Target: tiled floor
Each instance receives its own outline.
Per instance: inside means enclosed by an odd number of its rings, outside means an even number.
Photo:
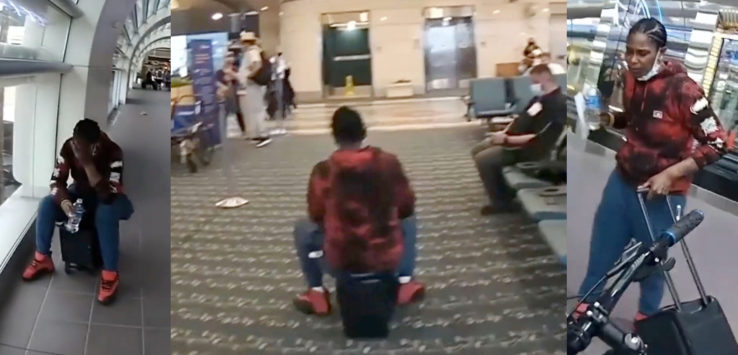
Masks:
[[[577,190],[569,189],[567,236],[568,248],[567,287],[569,295],[575,295],[586,271],[588,258],[590,235],[595,211],[607,179],[615,165],[614,152],[609,151],[605,152],[601,146],[590,143],[585,147],[576,137],[570,136],[567,154],[568,166],[568,186],[577,186]],[[706,216],[703,223],[688,235],[687,239],[700,276],[708,293],[715,296],[719,301],[734,331],[738,331],[738,298],[734,297],[738,289],[734,272],[738,266],[735,256],[735,251],[738,247],[735,230],[738,220],[738,203],[733,203],[719,209],[698,198],[688,196],[686,210],[699,209],[704,211]],[[680,248],[672,248],[670,255],[674,257],[677,263],[671,274],[682,301],[698,299],[698,294],[687,267]],[[637,311],[639,285],[632,285],[620,301],[613,314],[620,324],[630,323]],[[582,354],[593,355],[602,354],[607,348],[602,342],[595,340],[590,348]],[[662,300],[662,306],[674,304],[667,292]],[[570,302],[569,309],[573,308],[574,303]]]
[[[115,304],[103,306],[95,301],[99,276],[81,272],[65,275],[60,255],[58,237],[55,236],[52,249],[57,271],[53,275],[28,283],[18,282],[10,291],[9,299],[0,309],[0,354],[121,355],[149,354],[156,355],[169,353],[169,300],[170,296],[169,239],[169,171],[170,147],[167,139],[169,132],[168,92],[132,91],[129,103],[121,108],[121,112],[110,132],[111,137],[121,146],[125,153],[124,182],[136,210],[131,220],[121,223],[120,256],[121,287]],[[143,110],[147,115],[141,116]]]
[[[486,198],[468,150],[482,137],[482,128],[472,127],[370,132],[368,142],[398,154],[417,194],[418,237],[417,278],[427,283],[428,296],[422,303],[397,309],[389,338],[379,341],[355,341],[344,338],[337,312],[326,318],[307,317],[292,308],[292,297],[306,288],[294,251],[292,229],[295,219],[304,217],[307,180],[313,164],[327,156],[334,148],[330,135],[290,135],[276,139],[272,145],[258,150],[243,140],[232,140],[235,191],[251,201],[247,206],[230,210],[215,209],[214,203],[228,194],[219,153],[211,166],[191,175],[179,163],[172,168],[172,354],[443,354],[563,354],[564,269],[537,232],[537,226],[519,213],[482,217],[478,213]],[[417,102],[391,105],[359,106],[357,110],[376,122],[391,125],[417,113],[426,112],[417,120],[463,121],[462,110],[446,107],[428,111],[435,104]],[[327,126],[332,109],[315,109],[313,120]],[[333,288],[331,277],[325,277],[326,285]]]

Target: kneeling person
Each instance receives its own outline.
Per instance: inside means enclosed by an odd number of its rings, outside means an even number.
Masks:
[[[95,226],[97,230],[103,262],[102,280],[97,298],[99,302],[106,304],[112,301],[117,291],[119,283],[118,272],[119,220],[129,219],[133,211],[132,203],[123,192],[122,178],[123,164],[123,155],[120,147],[101,131],[97,123],[89,118],[77,122],[72,137],[63,144],[52,175],[51,184],[51,194],[41,201],[36,222],[36,252],[33,260],[23,273],[22,278],[27,281],[35,279],[45,273],[53,273],[54,266],[51,256],[51,242],[56,222],[64,221],[74,214],[73,201],[81,198],[86,211],[95,211]],[[67,181],[70,173],[75,183],[67,187]]]
[[[314,167],[310,180],[307,199],[310,219],[298,221],[294,233],[298,257],[309,287],[308,291],[297,296],[294,302],[297,308],[303,312],[324,315],[329,314],[331,310],[329,294],[322,281],[324,271],[364,273],[396,272],[400,283],[397,302],[400,306],[409,303],[424,295],[424,285],[412,279],[415,260],[416,224],[414,214],[415,197],[397,157],[378,148],[362,145],[367,132],[358,113],[346,107],[341,107],[334,114],[332,121],[332,132],[339,149],[327,160],[319,163]],[[327,264],[323,263],[323,251]]]

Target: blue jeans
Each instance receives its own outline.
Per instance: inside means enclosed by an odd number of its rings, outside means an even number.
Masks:
[[[118,267],[119,247],[119,221],[129,219],[134,210],[131,202],[126,195],[120,194],[109,204],[99,203],[96,195],[78,196],[71,187],[68,195],[73,203],[77,198],[83,198],[83,205],[86,211],[95,210],[95,225],[97,230],[104,270],[117,271]],[[58,203],[54,199],[50,194],[41,200],[36,223],[36,248],[39,253],[46,255],[51,255],[51,243],[56,222],[66,221],[67,217]]]
[[[579,292],[583,294],[590,290],[614,265],[621,255],[630,239],[634,238],[648,246],[652,244],[645,220],[641,210],[636,191],[636,187],[626,182],[616,169],[611,175],[603,192],[602,199],[596,212],[592,232],[588,266],[586,275]],[[662,272],[658,272],[640,282],[641,292],[639,304],[639,311],[646,315],[652,315],[659,310],[664,291],[664,280]],[[655,238],[659,238],[660,233],[673,224],[672,214],[669,210],[666,198],[662,196],[648,200],[643,196]],[[685,209],[686,197],[679,195],[671,195],[669,199],[675,216],[678,204]],[[586,301],[591,302],[598,297],[604,286],[600,285]]]
[[[294,229],[294,239],[298,257],[309,287],[321,287],[324,271],[335,276],[335,270],[331,270],[326,262],[324,257],[318,258],[309,258],[310,252],[323,251],[324,233],[318,225],[306,218],[298,220]],[[404,250],[398,272],[398,276],[412,276],[415,268],[416,248],[416,239],[417,229],[415,216],[411,216],[401,221],[401,227],[403,235],[403,246]]]

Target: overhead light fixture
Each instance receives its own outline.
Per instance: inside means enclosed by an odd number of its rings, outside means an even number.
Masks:
[[[216,20],[216,21],[221,19],[223,16],[223,14],[219,12],[215,13],[211,16],[212,20]]]
[[[385,21],[389,18],[386,16],[382,16],[384,17],[381,17],[380,21],[384,22]]]
[[[260,10],[262,11],[266,11],[270,8],[267,6],[262,7]]]
[[[494,9],[493,14],[499,14],[501,12],[498,8],[497,10],[495,10]]]
[[[347,22],[347,30],[351,31],[356,29],[356,21],[352,21],[354,20]]]
[[[368,21],[368,14],[367,12],[363,12],[361,13],[360,14],[360,21],[364,22]]]
[[[548,8],[544,8],[542,11],[543,13],[544,11],[544,13],[549,11],[549,9]]]
[[[246,12],[245,15],[258,15],[258,12],[256,11],[248,11],[250,12]]]
[[[284,14],[284,12],[280,11],[279,14],[279,16],[283,16]]]

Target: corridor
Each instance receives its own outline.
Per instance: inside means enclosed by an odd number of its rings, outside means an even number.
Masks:
[[[121,222],[120,251],[120,289],[116,300],[111,306],[103,306],[95,301],[99,280],[99,272],[93,275],[83,272],[65,274],[61,256],[57,231],[52,244],[52,255],[57,271],[53,274],[28,283],[22,282],[20,277],[21,269],[17,270],[17,284],[8,287],[9,297],[0,309],[0,355],[31,355],[46,354],[69,355],[111,355],[162,354],[169,353],[169,223],[169,163],[170,148],[167,140],[169,125],[167,101],[170,93],[133,90],[129,93],[128,103],[120,107],[120,112],[108,133],[121,147],[124,153],[124,180],[126,192],[134,205],[135,212],[130,220]],[[63,134],[71,136],[71,132],[59,132]]]

